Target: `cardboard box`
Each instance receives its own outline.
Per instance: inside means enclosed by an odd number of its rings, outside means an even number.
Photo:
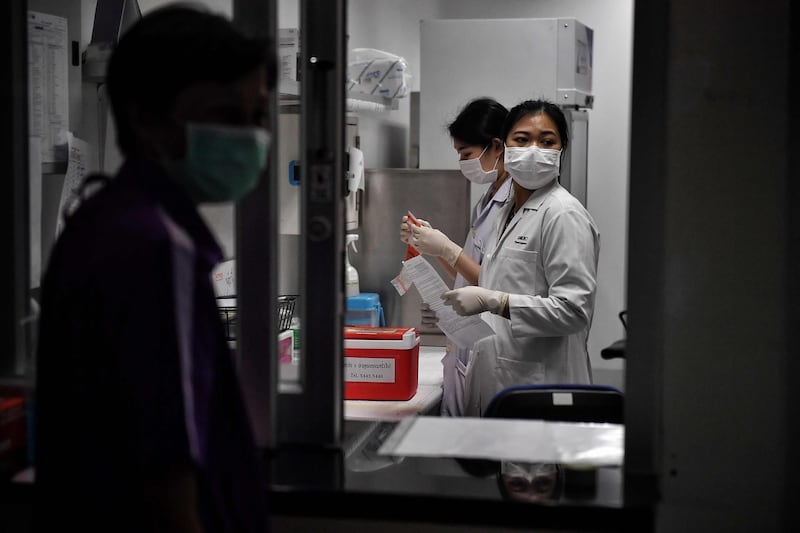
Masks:
[[[216,297],[231,297],[236,296],[236,268],[234,258],[220,263],[212,270],[212,282]]]
[[[345,349],[344,374],[345,378],[344,399],[349,400],[384,400],[403,401],[408,400],[416,394],[418,382],[419,348],[420,338],[416,328],[372,327],[345,327]]]

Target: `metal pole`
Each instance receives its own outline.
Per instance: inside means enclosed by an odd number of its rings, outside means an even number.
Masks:
[[[338,448],[341,443],[343,420],[343,326],[344,292],[344,207],[345,59],[346,0],[305,0],[300,3],[301,41],[301,147],[303,175],[302,180],[302,252],[304,264],[301,274],[303,296],[301,341],[302,355],[302,394],[281,397],[281,426],[286,422],[286,432],[281,431],[281,439],[289,442],[326,448]],[[283,417],[290,412],[296,415],[287,420]]]
[[[239,327],[237,335],[237,352],[240,376],[246,402],[258,445],[263,448],[271,448],[275,446],[277,432],[276,417],[278,389],[277,350],[278,321],[277,315],[278,221],[278,171],[276,141],[271,144],[266,174],[256,189],[236,205],[236,244],[237,300]],[[235,25],[248,35],[276,42],[277,28],[277,0],[233,0],[233,17]],[[270,132],[278,132],[278,98],[277,87],[270,95]]]
[[[4,73],[0,86],[0,102],[3,118],[0,122],[0,160],[5,167],[3,174],[7,186],[0,210],[0,237],[3,243],[13,251],[11,257],[1,262],[0,273],[4,286],[2,302],[2,320],[0,358],[0,377],[11,377],[29,373],[25,332],[20,321],[29,314],[28,292],[29,288],[30,248],[29,237],[28,138],[27,2],[23,0],[9,0],[0,3],[0,19],[2,26],[0,41],[0,72]]]

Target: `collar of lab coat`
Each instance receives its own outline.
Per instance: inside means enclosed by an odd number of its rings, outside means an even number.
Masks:
[[[513,218],[506,228],[501,233],[500,237],[501,239],[511,231],[528,211],[538,211],[551,191],[560,186],[557,179],[534,191],[521,208],[522,214],[518,212],[514,214]],[[505,210],[500,214],[499,219],[504,221],[508,215],[510,210],[513,209],[514,203],[512,200],[506,207],[507,211]]]
[[[505,202],[512,203],[511,200],[513,200],[513,179],[510,175],[507,178],[495,192],[489,202],[507,203]]]
[[[523,215],[525,211],[531,210],[536,211],[541,207],[549,193],[557,187],[559,186],[558,180],[554,179],[554,180],[542,187],[534,191],[522,207]]]

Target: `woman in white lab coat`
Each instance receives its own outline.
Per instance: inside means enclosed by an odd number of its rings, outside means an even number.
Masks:
[[[472,209],[470,229],[462,248],[441,232],[432,228],[425,220],[421,220],[422,227],[417,228],[411,244],[424,254],[437,256],[441,264],[454,278],[454,288],[477,284],[480,267],[488,241],[493,238],[492,229],[499,212],[513,199],[511,182],[504,168],[504,146],[502,129],[508,110],[492,98],[478,98],[468,103],[447,128],[458,156],[462,174],[473,183],[490,185]],[[445,416],[462,416],[464,412],[464,388],[469,349],[459,348],[448,340],[443,361],[443,395],[440,413]],[[410,227],[406,216],[401,222],[401,241],[409,243]],[[423,309],[423,324],[430,324],[436,320],[432,311]]]
[[[467,370],[465,415],[480,416],[493,395],[506,387],[525,384],[584,384],[593,382],[586,341],[593,318],[599,250],[599,232],[591,216],[581,203],[558,183],[561,156],[568,145],[567,125],[563,112],[551,102],[537,100],[524,102],[512,108],[504,124],[505,168],[512,176],[514,200],[504,207],[496,220],[494,233],[481,266],[478,286],[458,288],[444,293],[443,300],[460,315],[472,315],[488,311],[484,316],[496,333],[474,344]]]

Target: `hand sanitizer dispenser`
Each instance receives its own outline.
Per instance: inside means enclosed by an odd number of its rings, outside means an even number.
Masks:
[[[350,146],[348,149],[348,170],[347,175],[348,193],[345,199],[346,209],[346,231],[356,230],[359,225],[359,203],[358,190],[364,190],[364,166],[363,153],[360,149]]]

